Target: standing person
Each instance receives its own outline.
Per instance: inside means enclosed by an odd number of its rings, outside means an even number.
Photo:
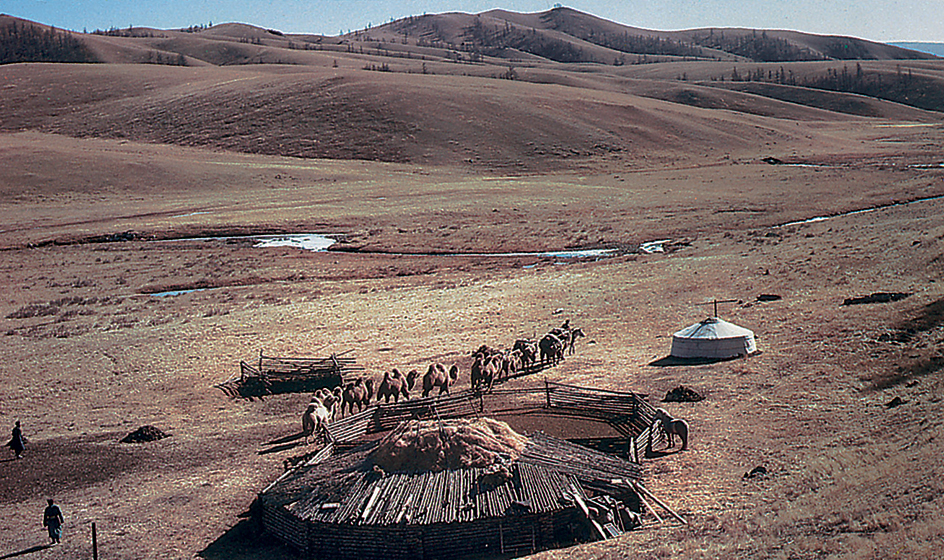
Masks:
[[[25,442],[20,425],[20,421],[16,421],[15,426],[12,431],[12,436],[10,441],[6,444],[14,453],[16,459],[20,459],[25,448]]]
[[[48,534],[52,544],[59,544],[60,542],[64,520],[63,515],[59,506],[55,504],[53,499],[46,500],[48,504],[44,511],[43,526],[48,528]]]

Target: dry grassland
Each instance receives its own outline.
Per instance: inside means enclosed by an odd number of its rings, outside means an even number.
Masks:
[[[253,533],[243,517],[256,494],[281,473],[283,460],[303,455],[306,448],[280,448],[272,443],[297,431],[306,395],[283,395],[252,402],[231,400],[214,387],[262,349],[273,355],[321,355],[349,350],[371,375],[463,359],[481,343],[508,347],[517,336],[541,334],[567,317],[589,334],[576,355],[546,373],[554,381],[649,393],[653,402],[681,383],[708,396],[702,403],[663,405],[692,424],[691,450],[646,462],[648,487],[690,520],[689,527],[651,525],[617,540],[538,554],[537,558],[939,558],[944,547],[942,447],[944,198],[898,206],[893,203],[944,195],[944,170],[914,166],[939,162],[943,128],[937,123],[850,118],[792,121],[738,114],[716,124],[707,110],[634,100],[658,135],[687,134],[676,145],[562,159],[532,152],[515,171],[502,166],[334,161],[172,146],[144,131],[134,138],[78,138],[77,127],[121,122],[120,111],[55,120],[38,110],[26,116],[31,131],[0,134],[0,378],[0,417],[6,430],[19,418],[30,441],[25,460],[0,462],[0,556],[26,551],[45,541],[39,521],[45,498],[54,495],[66,511],[66,536],[59,549],[24,555],[88,558],[90,524],[97,523],[102,558],[293,558],[291,551]],[[668,353],[672,333],[707,314],[698,304],[715,298],[740,300],[721,309],[722,317],[756,331],[761,355],[703,366],[655,367],[648,364]],[[368,253],[254,249],[247,240],[182,240],[187,237],[269,232],[343,233],[343,247]],[[402,256],[390,253],[517,251],[601,246],[627,248],[623,255],[591,262],[532,257]],[[155,425],[172,437],[143,445],[117,442],[141,425]],[[844,299],[881,291],[914,294],[892,303],[842,306]],[[631,249],[654,239],[672,239],[667,254],[643,255]],[[873,211],[781,228],[787,222],[875,207]],[[819,164],[805,167],[762,164],[769,154]],[[540,90],[564,116],[564,95],[552,87]],[[474,145],[490,135],[472,127],[462,145]],[[746,481],[743,474],[762,464],[771,474]],[[704,139],[680,161],[681,146],[699,135]],[[148,294],[171,290],[203,289],[167,298]],[[225,83],[225,68],[200,75]],[[780,294],[781,301],[757,302],[760,294]]]

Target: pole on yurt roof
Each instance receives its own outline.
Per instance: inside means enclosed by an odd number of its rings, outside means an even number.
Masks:
[[[737,303],[739,300],[719,300],[715,299],[710,302],[706,302],[695,305],[709,305],[709,304],[713,305],[713,310],[714,312],[713,317],[718,318],[718,303]]]

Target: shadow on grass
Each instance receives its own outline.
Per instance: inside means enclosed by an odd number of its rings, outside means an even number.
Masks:
[[[0,560],[18,557],[42,551],[53,547],[48,544],[46,545],[41,545],[35,546],[19,551],[0,556]]]
[[[286,451],[297,447],[309,445],[304,440],[306,434],[303,431],[298,433],[273,440],[266,443],[269,447],[258,452],[259,455],[264,455]]]
[[[648,365],[656,367],[665,367],[682,366],[701,365],[712,364],[741,359],[745,356],[737,356],[725,358],[683,358],[675,357],[670,355],[651,362]]]
[[[668,449],[658,450],[658,451],[647,448],[645,452],[645,458],[649,459],[653,459],[660,458],[677,454],[682,452],[681,448]]]
[[[934,357],[927,359],[918,361],[909,367],[902,367],[898,369],[897,373],[887,376],[882,376],[874,380],[870,388],[874,390],[882,390],[892,388],[935,373],[944,369],[944,357]]]
[[[909,382],[916,379],[934,374],[944,369],[944,357],[934,356],[914,362],[908,366],[899,367],[896,372],[874,377],[869,388],[873,390],[882,390],[892,388]],[[897,334],[892,338],[900,342],[910,342],[917,333],[930,331],[944,324],[944,297],[924,306],[914,318],[903,322],[897,327]]]
[[[223,534],[196,555],[204,560],[297,560],[301,557],[298,552],[282,543],[270,535],[263,532],[257,519],[253,518],[250,512],[246,512],[239,517],[243,518],[232,528]]]

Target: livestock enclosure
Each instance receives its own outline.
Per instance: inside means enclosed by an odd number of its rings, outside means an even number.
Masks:
[[[449,394],[378,405],[328,424],[327,430],[330,440],[339,445],[350,445],[366,435],[383,432],[396,428],[401,422],[428,417],[439,419],[522,414],[535,411],[555,415],[584,418],[609,425],[624,438],[624,451],[627,457],[638,462],[644,456],[648,446],[663,443],[665,436],[661,429],[652,430],[656,408],[648,402],[646,394],[612,391],[568,385],[545,380],[543,388],[494,389],[490,392],[465,390]]]
[[[655,408],[641,394],[584,388],[545,381],[544,387],[529,389],[497,389],[488,393],[469,391],[375,406],[327,424],[327,445],[307,461],[287,471],[259,494],[261,521],[266,531],[312,558],[326,556],[357,559],[385,558],[408,559],[519,556],[547,549],[616,536],[633,525],[618,514],[598,519],[595,513],[619,502],[640,510],[646,505],[640,461],[652,445],[665,440],[655,421]],[[376,437],[388,438],[420,419],[438,422],[441,430],[451,420],[536,412],[609,424],[625,438],[625,459],[538,432],[527,437],[528,444],[516,459],[504,465],[507,477],[494,484],[486,483],[494,473],[488,468],[467,468],[438,471],[385,473],[371,459],[380,445]]]
[[[236,398],[254,398],[270,394],[291,393],[314,391],[322,387],[333,388],[344,384],[353,373],[363,371],[363,367],[356,365],[356,360],[341,354],[332,354],[326,357],[284,357],[266,356],[261,350],[256,363],[251,364],[241,360],[239,375],[234,375],[216,386],[230,396]]]

